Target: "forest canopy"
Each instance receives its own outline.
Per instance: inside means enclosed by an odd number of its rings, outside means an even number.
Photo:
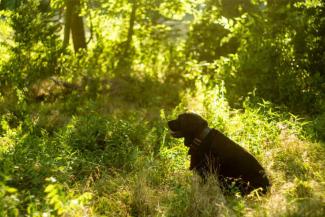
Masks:
[[[320,0],[91,0],[0,0],[0,216],[238,216],[324,216],[325,206],[324,142],[325,137],[325,3]],[[193,111],[205,117],[211,126],[218,129],[254,154],[265,168],[272,182],[272,191],[265,196],[253,195],[247,197],[222,195],[215,179],[203,185],[197,176],[189,171],[187,150],[180,140],[173,139],[168,132],[166,121],[185,111]]]

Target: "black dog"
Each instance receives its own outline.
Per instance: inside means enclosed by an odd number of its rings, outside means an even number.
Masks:
[[[260,188],[264,194],[270,185],[268,178],[267,178],[264,170],[257,160],[253,156],[240,146],[217,130],[208,128],[208,122],[198,115],[193,113],[185,113],[178,116],[177,120],[172,120],[167,123],[173,137],[178,138],[185,137],[184,143],[189,149],[189,155],[191,156],[190,165],[190,169],[196,171],[199,175],[205,179],[206,175],[213,173],[218,175],[219,181],[224,190],[228,190],[231,187],[237,187],[243,195],[250,193],[252,190]]]

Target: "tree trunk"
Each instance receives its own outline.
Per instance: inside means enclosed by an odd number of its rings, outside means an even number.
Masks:
[[[73,6],[73,2],[71,0],[67,0],[66,3],[65,20],[64,32],[64,36],[63,47],[66,48],[69,44],[70,34],[71,26],[71,22]]]
[[[136,14],[137,6],[136,0],[133,1],[132,9],[129,22],[129,26],[127,38],[125,48],[125,53],[127,53],[130,48],[131,44],[134,31],[134,26],[136,18]]]
[[[121,51],[116,69],[117,71],[121,71],[128,72],[130,69],[132,63],[131,56],[132,43],[132,39],[134,32],[134,27],[136,19],[137,4],[136,0],[133,0],[132,3],[132,8],[130,16],[129,23],[127,38],[121,45]]]
[[[83,19],[79,14],[80,10],[80,0],[67,0],[66,3],[65,25],[64,34],[64,41],[63,43],[64,47],[68,46],[69,42],[70,34],[71,31],[72,35],[73,44],[75,52],[78,52],[80,48],[81,49],[86,49],[87,47]]]
[[[83,18],[80,16],[79,16],[81,4],[80,6],[80,0],[73,0],[74,4],[74,9],[72,14],[71,23],[71,27],[73,43],[75,52],[82,48],[85,49],[87,48],[85,33],[84,25],[83,22]]]

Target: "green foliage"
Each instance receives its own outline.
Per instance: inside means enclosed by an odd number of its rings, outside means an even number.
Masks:
[[[218,59],[222,56],[225,56],[236,51],[239,45],[238,39],[232,37],[227,41],[223,40],[230,34],[229,26],[222,22],[220,9],[215,8],[211,5],[208,5],[202,16],[192,25],[189,37],[186,42],[186,51],[185,51],[190,58],[197,60],[201,62],[207,62],[211,63]]]
[[[324,210],[324,132],[324,21],[324,3],[320,1],[288,1],[243,0],[128,1],[104,0],[81,1],[80,15],[85,23],[88,49],[74,54],[69,46],[63,49],[63,37],[65,5],[63,0],[48,1],[1,1],[0,6],[0,133],[0,216],[230,216],[323,216]],[[221,131],[253,154],[265,168],[272,183],[271,191],[263,197],[254,193],[244,198],[238,195],[222,195],[217,181],[213,177],[205,183],[189,170],[189,156],[182,140],[171,138],[165,123],[184,111],[193,111],[202,115],[212,127]]]
[[[200,22],[195,24],[187,41],[191,57],[200,61],[215,64],[215,69],[205,70],[211,74],[213,82],[217,78],[225,81],[228,97],[232,105],[243,100],[242,96],[254,91],[255,95],[271,101],[279,105],[283,104],[289,107],[294,112],[306,112],[319,113],[323,108],[323,88],[321,84],[324,83],[323,68],[323,56],[324,50],[322,33],[324,29],[324,19],[322,19],[324,11],[324,5],[318,1],[312,6],[294,1],[285,1],[268,3],[261,1],[252,2],[248,1],[236,1],[231,3],[227,1],[211,2],[209,0]]]
[[[60,184],[54,182],[57,181],[52,177],[51,177],[47,179],[55,183],[52,184],[48,184],[44,191],[47,195],[46,196],[46,200],[48,204],[54,207],[53,212],[57,215],[64,215],[83,216],[85,212],[86,214],[86,209],[85,204],[89,203],[92,197],[91,193],[86,192],[81,195],[76,197],[76,195],[75,195],[71,192],[67,195],[65,192],[64,188],[65,187]],[[33,215],[33,212],[29,213]]]
[[[0,215],[3,216],[19,216],[19,209],[17,208],[18,202],[19,201],[17,197],[17,189],[14,188],[6,185],[7,184],[3,182],[3,177],[1,177],[0,184]]]
[[[20,88],[26,87],[30,87],[31,83],[38,79],[43,78],[49,75],[55,74],[56,62],[60,48],[60,43],[56,32],[59,27],[57,24],[51,22],[50,20],[53,14],[46,12],[42,12],[38,9],[39,1],[28,1],[28,3],[22,2],[9,17],[6,17],[15,33],[13,37],[15,44],[9,46],[13,53],[11,58],[1,71],[0,78],[2,83],[6,85],[16,85]]]
[[[135,161],[140,153],[142,151],[146,151],[146,149],[150,149],[150,144],[143,144],[148,136],[150,136],[150,132],[142,122],[141,125],[138,121],[132,118],[130,121],[117,120],[111,119],[113,120],[106,119],[100,116],[94,114],[85,116],[77,117],[72,118],[71,122],[68,124],[59,137],[61,143],[69,145],[75,150],[82,155],[84,153],[86,159],[89,158],[89,162],[77,161],[77,165],[83,169],[87,170],[85,167],[89,166],[94,167],[90,164],[112,167],[119,169],[128,169],[133,168]],[[98,156],[94,159],[92,159],[94,155]],[[84,171],[80,170],[81,174]]]

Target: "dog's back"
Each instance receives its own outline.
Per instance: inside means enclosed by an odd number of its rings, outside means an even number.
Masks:
[[[190,165],[198,170],[204,170],[207,168],[214,168],[218,174],[221,179],[228,178],[238,180],[240,179],[243,182],[247,184],[246,191],[242,193],[248,193],[252,190],[258,188],[262,188],[265,193],[267,188],[270,184],[268,179],[263,168],[255,158],[250,153],[220,132],[214,129],[212,129],[202,145],[201,149],[196,154],[192,155],[195,159],[194,155],[200,155],[204,154],[207,159],[204,164],[198,165],[196,166]],[[200,159],[200,156],[196,157]]]

